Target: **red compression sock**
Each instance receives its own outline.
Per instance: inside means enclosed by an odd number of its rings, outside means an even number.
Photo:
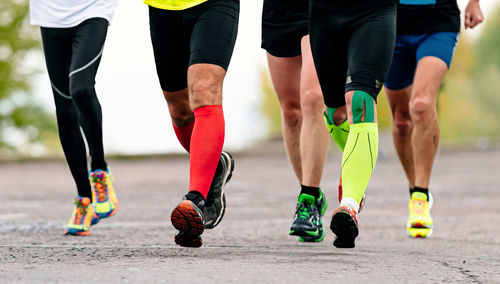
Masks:
[[[178,139],[178,140],[188,153],[190,152],[190,145],[193,128],[195,123],[193,122],[189,124],[184,126],[176,126],[173,122],[172,124],[176,135]]]
[[[225,129],[223,110],[221,105],[211,105],[198,108],[194,110],[195,119],[194,128],[192,133],[190,150],[190,183],[189,190],[199,192],[206,198],[221,155],[224,141]]]

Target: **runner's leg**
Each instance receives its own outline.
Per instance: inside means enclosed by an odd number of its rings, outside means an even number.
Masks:
[[[80,130],[79,115],[78,111],[72,100],[69,90],[69,73],[71,61],[73,34],[73,29],[61,29],[45,28],[41,27],[41,33],[47,68],[52,87],[56,109],[57,122],[60,141],[70,170],[77,187],[78,195],[84,197],[92,198],[91,186],[88,177],[88,171],[86,147]]]
[[[444,77],[448,69],[446,63],[438,58],[429,56],[423,58],[418,62],[410,102],[410,114],[414,125],[414,129],[412,134],[413,158],[415,165],[415,186],[422,188],[428,188],[433,164],[439,141],[439,127],[437,119],[436,104],[436,99],[439,88]]]
[[[409,187],[413,189],[415,182],[415,170],[413,156],[414,158],[412,139],[413,125],[410,114],[409,105],[412,86],[411,86],[398,90],[391,90],[386,88],[386,93],[393,119],[392,132],[395,148],[409,183]]]
[[[300,88],[301,92],[302,125],[300,135],[300,152],[302,168],[302,184],[311,187],[319,187],[320,184],[329,144],[329,136],[324,123],[323,113],[325,106],[322,97],[321,88],[317,77],[313,59],[312,57],[309,36],[302,38],[302,57],[301,84]]]
[[[88,143],[91,159],[91,172],[99,169],[106,170],[107,166],[104,155],[102,135],[102,110],[94,88],[96,75],[102,54],[108,26],[108,22],[104,19],[100,18],[93,18],[83,22],[83,23],[76,27],[75,36],[73,43],[71,67],[69,75],[70,79],[70,94],[80,114],[80,122],[84,133]]]
[[[294,171],[300,183],[302,183],[302,162],[300,150],[300,141],[302,125],[302,116],[300,92],[301,76],[302,56],[290,57],[276,57],[267,53],[268,64],[272,80],[280,105],[282,116],[282,130],[286,149]]]

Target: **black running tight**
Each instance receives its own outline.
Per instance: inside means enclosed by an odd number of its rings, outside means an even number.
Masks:
[[[88,176],[87,154],[82,134],[82,129],[89,147],[91,159],[91,170],[99,169],[106,170],[107,166],[104,155],[102,136],[102,110],[94,89],[96,75],[100,61],[107,32],[108,22],[102,18],[91,18],[74,27],[70,28],[41,28],[41,32],[46,62],[55,102],[59,136],[66,159],[77,186],[78,195],[91,198],[91,188]]]

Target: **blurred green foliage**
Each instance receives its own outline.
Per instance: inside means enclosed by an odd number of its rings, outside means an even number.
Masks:
[[[500,139],[500,6],[486,20],[484,29],[478,39],[471,41],[467,35],[467,30],[461,33],[460,38],[451,67],[444,81],[438,97],[438,112],[440,123],[441,137],[444,144],[474,144],[478,142],[478,138]],[[262,102],[262,112],[268,123],[269,134],[272,138],[280,134],[281,119],[279,106],[267,72],[263,70],[261,74]],[[382,131],[390,129],[392,122],[390,110],[384,91],[379,94],[377,107],[379,127]]]
[[[54,115],[50,114],[33,99],[30,93],[33,76],[39,71],[34,68],[27,66],[26,57],[33,52],[39,51],[41,47],[38,29],[29,25],[29,15],[28,0],[1,0],[0,5],[0,152],[1,156],[10,155],[29,155],[33,148],[47,146],[52,147],[57,139],[57,128]]]

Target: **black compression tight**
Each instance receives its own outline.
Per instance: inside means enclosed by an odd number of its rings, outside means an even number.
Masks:
[[[89,147],[91,159],[91,170],[101,169],[106,170],[107,166],[104,155],[102,136],[102,111],[94,88],[96,76],[107,32],[108,22],[102,18],[91,18],[74,27],[70,28],[41,28],[41,32],[46,63],[52,87],[55,102],[59,136],[66,159],[77,186],[78,195],[91,198],[91,188],[88,176],[87,154],[81,130],[82,129]]]

